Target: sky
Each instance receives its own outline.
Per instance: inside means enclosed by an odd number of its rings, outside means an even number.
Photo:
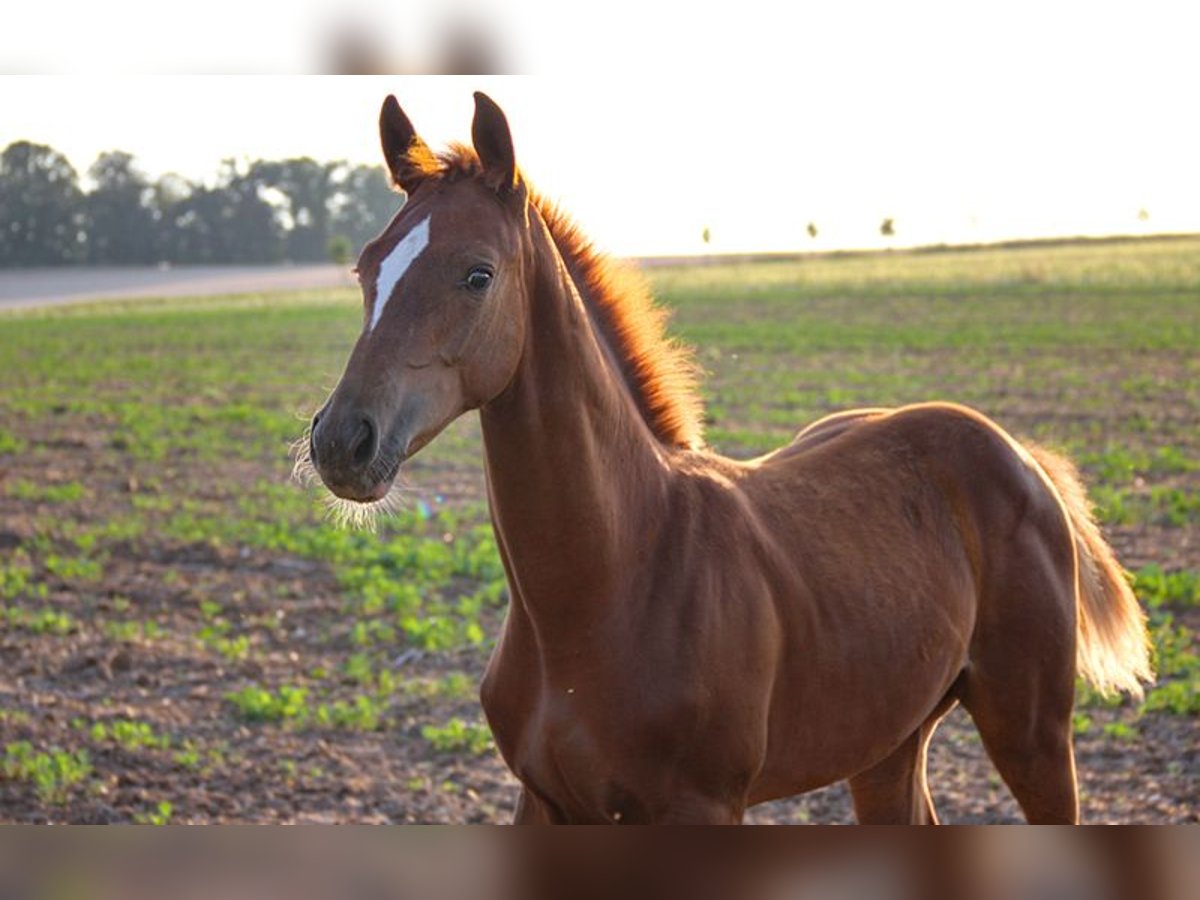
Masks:
[[[442,77],[411,75],[360,78],[301,75],[321,68],[320,42],[337,24],[405,21],[405,28],[379,26],[386,51],[418,71],[438,26],[431,11],[391,4],[298,7],[304,14],[282,17],[280,5],[211,0],[206,16],[154,26],[176,43],[112,32],[126,0],[81,6],[79,19],[38,55],[23,38],[52,27],[51,3],[22,12],[24,19],[0,38],[0,88],[0,147],[18,138],[47,143],[64,152],[81,173],[103,149],[128,149],[152,178],[169,171],[209,180],[222,159],[299,157],[378,162],[377,114],[384,95],[394,93],[428,144],[469,139],[473,89],[488,91],[508,113],[519,163],[539,190],[562,201],[603,248],[629,255],[827,249],[1092,234],[1200,231],[1200,59],[1186,3],[1008,2],[1002,3],[839,3],[637,4],[615,0],[601,8],[558,3],[554,17],[476,3],[467,16],[502,47],[505,64],[530,76]],[[895,237],[879,235],[882,219],[894,219]],[[212,69],[271,74],[199,75]],[[232,30],[227,22],[243,6],[245,20]],[[87,40],[106,27],[110,40]]]

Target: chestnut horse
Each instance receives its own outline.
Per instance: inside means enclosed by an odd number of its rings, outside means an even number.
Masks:
[[[1078,821],[1071,720],[1077,672],[1104,690],[1137,691],[1150,674],[1144,618],[1121,569],[1090,516],[1085,491],[1067,460],[1019,443],[978,412],[944,403],[844,412],[819,421],[782,449],[750,461],[729,460],[704,447],[692,366],[687,353],[664,337],[662,316],[641,282],[597,252],[563,214],[532,191],[516,166],[508,123],[498,105],[477,93],[471,147],[431,153],[392,96],[383,105],[380,122],[384,159],[408,201],[380,237],[365,246],[358,263],[365,323],[339,383],[312,423],[308,452],[326,487],[351,503],[374,504],[387,497],[400,465],[468,410],[480,410],[491,515],[511,591],[511,607],[481,687],[482,704],[501,754],[522,783],[517,822],[737,823],[748,806],[848,779],[859,822],[936,822],[925,775],[926,747],[939,720],[958,702],[971,714],[990,757],[1032,823]]]

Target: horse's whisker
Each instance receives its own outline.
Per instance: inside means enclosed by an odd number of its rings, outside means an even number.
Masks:
[[[402,475],[398,475],[387,493],[380,500],[364,503],[345,499],[324,491],[322,499],[328,517],[340,526],[360,529],[373,530],[382,518],[398,513],[407,505],[412,497],[421,493],[420,489],[403,482]],[[290,450],[293,460],[292,478],[301,485],[310,486],[322,483],[311,457],[311,429],[306,429],[303,435],[292,443]],[[386,466],[378,460],[372,466],[370,477],[379,480],[387,475]]]
[[[328,492],[323,499],[328,515],[338,526],[367,530],[374,530],[382,518],[399,513],[407,504],[408,496],[420,492],[398,483],[393,484],[387,493],[378,500],[364,503],[340,498]]]

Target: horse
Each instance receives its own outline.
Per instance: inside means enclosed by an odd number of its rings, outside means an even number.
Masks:
[[[1071,723],[1077,673],[1102,690],[1136,693],[1151,676],[1144,616],[1110,547],[1095,524],[1080,476],[1065,457],[1018,441],[976,410],[944,402],[847,411],[814,422],[786,446],[748,462],[723,457],[704,444],[696,368],[687,349],[666,336],[663,311],[635,271],[600,252],[561,208],[533,189],[517,166],[508,119],[493,100],[476,92],[470,143],[432,152],[392,95],[383,102],[379,123],[383,155],[394,184],[408,198],[382,234],[365,246],[356,266],[364,301],[363,327],[337,385],[312,420],[305,452],[328,490],[349,505],[369,511],[390,502],[398,469],[460,415],[479,410],[490,514],[511,594],[506,617],[480,687],[480,700],[500,753],[521,784],[517,823],[739,823],[749,806],[846,780],[861,823],[937,823],[926,777],[926,751],[939,720],[960,703],[973,719],[987,753],[1031,823],[1074,823],[1080,820]]]

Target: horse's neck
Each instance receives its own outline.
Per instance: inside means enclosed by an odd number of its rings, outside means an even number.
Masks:
[[[560,614],[578,620],[589,597],[605,597],[614,575],[628,568],[622,563],[644,537],[666,485],[667,468],[661,451],[607,358],[609,352],[592,328],[587,311],[548,233],[543,228],[535,244],[533,284],[523,357],[510,387],[481,411],[492,513],[520,601],[541,623]]]

